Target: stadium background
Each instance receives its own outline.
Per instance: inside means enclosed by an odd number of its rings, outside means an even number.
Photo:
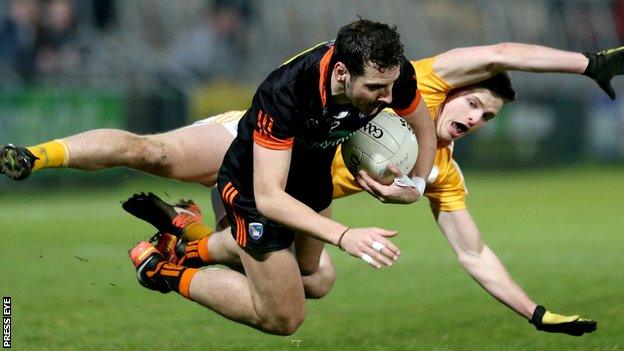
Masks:
[[[438,232],[424,203],[405,207],[380,205],[365,195],[337,202],[336,216],[347,224],[396,227],[402,234],[397,240],[405,253],[399,265],[388,272],[371,272],[361,263],[334,251],[339,276],[335,289],[325,300],[310,303],[308,320],[296,335],[286,338],[266,336],[233,324],[178,298],[147,292],[136,284],[124,251],[132,242],[151,234],[151,229],[125,215],[117,204],[136,190],[154,190],[169,200],[192,196],[208,209],[208,195],[202,187],[158,180],[129,170],[104,171],[96,175],[67,170],[43,172],[21,184],[0,179],[0,223],[2,231],[0,294],[13,297],[13,342],[16,349],[222,349],[293,349],[543,349],[547,348],[617,350],[624,348],[622,229],[621,201],[624,197],[624,103],[624,79],[613,82],[620,99],[612,102],[587,77],[511,73],[519,98],[480,132],[457,143],[456,151],[470,190],[469,206],[486,239],[531,297],[557,311],[583,313],[600,321],[599,333],[577,339],[535,333],[527,323],[491,299],[463,273]],[[592,51],[621,45],[624,40],[624,1],[598,0],[449,1],[258,0],[254,1],[79,0],[0,0],[0,143],[31,144],[93,128],[112,127],[147,133],[171,129],[215,113],[246,106],[257,83],[280,62],[306,48],[333,37],[337,29],[357,15],[398,25],[410,59],[428,56],[456,47],[513,41],[541,44],[576,51]]]

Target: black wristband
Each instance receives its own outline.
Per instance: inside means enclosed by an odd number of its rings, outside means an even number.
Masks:
[[[345,251],[345,249],[341,246],[341,242],[343,238],[347,231],[348,231],[352,228],[349,227],[345,230],[344,230],[340,236],[338,241],[336,245],[337,245],[340,250]]]
[[[541,326],[542,323],[542,319],[546,311],[545,307],[540,305],[537,305],[535,309],[531,318],[529,322],[537,327]]]
[[[585,70],[582,74],[591,78],[595,79],[596,77],[596,70],[597,62],[599,57],[596,53],[592,52],[584,52],[583,55],[587,57],[589,60],[588,64]]]

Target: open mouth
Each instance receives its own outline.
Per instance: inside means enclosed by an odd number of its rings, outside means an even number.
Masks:
[[[468,132],[470,128],[466,125],[459,122],[452,122],[452,126],[456,133],[456,137],[460,136]]]

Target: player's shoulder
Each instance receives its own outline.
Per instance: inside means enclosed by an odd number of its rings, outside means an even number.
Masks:
[[[402,56],[399,76],[395,82],[393,88],[393,100],[389,107],[402,110],[410,107],[417,97],[417,78],[413,67],[408,59],[404,56]]]
[[[318,79],[319,72],[323,63],[329,64],[334,46],[333,41],[328,42],[323,42],[296,55],[285,62],[268,76],[266,80],[271,85],[276,88],[286,85],[296,80],[313,80]]]

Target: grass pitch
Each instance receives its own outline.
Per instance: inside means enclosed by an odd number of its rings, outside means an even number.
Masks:
[[[337,268],[337,281],[332,292],[323,300],[309,302],[307,320],[297,334],[287,337],[269,336],[227,320],[174,294],[164,295],[139,287],[126,252],[135,241],[152,235],[154,229],[124,213],[119,202],[136,191],[154,191],[168,200],[191,196],[201,204],[210,219],[208,193],[203,187],[157,180],[130,172],[124,184],[114,188],[66,190],[34,190],[25,183],[13,183],[19,190],[0,195],[0,221],[2,232],[0,295],[12,297],[12,344],[16,350],[360,350],[624,350],[624,220],[622,201],[624,197],[624,168],[603,167],[514,173],[466,173],[469,189],[469,207],[484,237],[522,287],[535,301],[556,312],[581,314],[599,321],[598,332],[578,338],[537,332],[526,321],[488,295],[464,273],[435,224],[425,201],[411,206],[383,205],[364,194],[335,202],[335,218],[354,226],[377,226],[398,229],[400,234],[395,241],[404,252],[396,266],[389,270],[375,271],[361,262],[331,248]]]

